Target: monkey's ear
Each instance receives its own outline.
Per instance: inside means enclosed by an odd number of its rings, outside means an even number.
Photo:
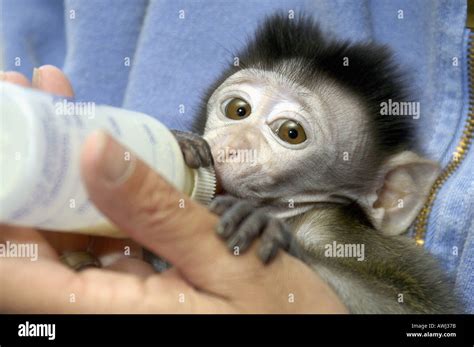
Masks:
[[[368,197],[368,203],[366,207],[377,229],[389,235],[397,235],[406,231],[413,222],[424,204],[430,190],[440,171],[440,167],[436,162],[425,159],[414,153],[409,151],[405,151],[390,158],[388,162],[384,164],[382,171],[382,178],[379,183],[379,188]]]

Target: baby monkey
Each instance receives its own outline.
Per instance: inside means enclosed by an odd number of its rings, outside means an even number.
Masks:
[[[258,237],[260,241],[258,255],[264,263],[270,262],[280,248],[301,259],[332,287],[352,313],[449,313],[457,310],[450,285],[434,259],[405,236],[401,236],[413,222],[439,172],[437,164],[415,154],[412,125],[416,115],[387,115],[383,107],[410,102],[403,80],[386,47],[370,43],[340,42],[326,39],[310,17],[290,19],[282,15],[273,15],[262,24],[247,47],[237,55],[240,66],[232,66],[210,90],[201,114],[194,125],[196,134],[175,131],[187,164],[194,168],[213,165],[224,193],[213,200],[209,208],[221,217],[216,231],[232,251],[244,252]]]

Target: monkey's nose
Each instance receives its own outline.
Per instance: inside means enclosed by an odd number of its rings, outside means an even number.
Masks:
[[[257,148],[258,140],[257,138],[251,138],[248,136],[242,136],[242,135],[236,138],[229,139],[227,147],[238,150],[248,150]]]

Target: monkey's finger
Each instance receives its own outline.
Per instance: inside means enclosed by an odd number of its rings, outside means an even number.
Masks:
[[[198,155],[194,154],[194,157],[198,156],[199,162],[199,166],[193,162],[198,160],[191,158],[191,162],[186,164],[191,167],[195,168],[202,167],[206,167],[212,164],[213,160],[211,150],[209,145],[206,140],[199,135],[193,133],[176,130],[170,130],[174,135],[178,141],[184,154],[184,148],[189,152],[189,147],[194,148],[197,154]]]
[[[253,206],[244,201],[238,201],[224,212],[216,227],[216,231],[219,236],[226,239],[233,235],[236,230],[242,221],[250,215],[253,210]]]
[[[208,143],[202,138],[200,138],[198,143],[196,147],[198,150],[201,162],[201,166],[206,167],[207,167],[213,164],[213,159],[211,149]]]
[[[264,264],[268,264],[276,255],[280,246],[278,244],[274,239],[266,237],[262,237],[261,242],[261,244],[258,251],[258,255],[261,260]]]
[[[229,239],[228,244],[234,247],[239,247],[239,252],[245,252],[248,248],[257,238],[262,232],[266,225],[268,221],[268,216],[262,212],[256,211],[248,216],[240,225],[234,235]]]
[[[186,164],[191,168],[196,168],[194,169],[201,167],[201,159],[198,152],[197,148],[196,148],[191,144],[186,141],[182,142],[180,142],[181,151],[182,151],[184,158]]]
[[[291,239],[291,234],[285,229],[285,225],[279,219],[272,218],[267,224],[263,232],[261,239],[261,244],[258,251],[258,255],[262,262],[266,264],[270,262],[276,255],[279,248],[285,249],[285,250],[289,247],[289,243]]]
[[[218,216],[222,216],[224,212],[230,208],[233,204],[235,204],[238,199],[232,196],[228,195],[222,195],[215,197],[208,206],[209,210],[218,215]]]

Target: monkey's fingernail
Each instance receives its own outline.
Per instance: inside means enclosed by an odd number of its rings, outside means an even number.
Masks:
[[[103,131],[98,131],[91,135],[95,137],[94,142],[96,140],[95,159],[98,164],[98,168],[104,179],[110,183],[119,184],[123,183],[133,172],[135,167],[135,158],[131,153]]]
[[[227,243],[227,248],[231,251],[232,251],[236,248],[234,247],[238,247],[236,243],[232,241],[231,241]],[[239,248],[239,252],[240,254],[240,250]]]
[[[218,225],[217,223],[216,229],[216,233],[221,236],[223,235],[225,230],[225,226],[220,223]]]
[[[236,247],[240,250],[238,251],[242,253],[246,250],[246,243],[244,239],[243,241],[241,237],[239,234],[235,234],[229,241],[228,243],[230,250],[234,250],[235,246]]]
[[[222,237],[226,238],[226,236],[227,224],[225,223],[219,223],[216,230],[218,235]]]

